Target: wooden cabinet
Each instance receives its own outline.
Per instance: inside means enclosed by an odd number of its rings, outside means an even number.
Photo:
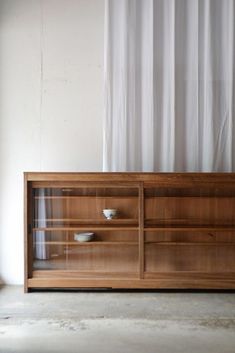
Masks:
[[[235,288],[235,173],[25,173],[25,290],[40,288],[191,288]],[[80,242],[75,239],[75,233],[94,232],[94,238],[88,242]],[[107,220],[103,214],[103,209],[117,209],[117,217]]]

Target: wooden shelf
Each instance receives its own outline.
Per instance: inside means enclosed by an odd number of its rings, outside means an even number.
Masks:
[[[154,226],[158,227],[159,226],[170,226],[168,227],[183,226],[181,227],[188,226],[192,227],[195,226],[220,226],[224,227],[233,226],[235,227],[235,215],[234,217],[234,224],[231,222],[225,223],[225,221],[220,221],[215,219],[213,223],[209,223],[209,221],[205,219],[197,219],[187,218],[189,219],[183,218],[166,218],[162,219],[154,218],[145,218],[145,225],[149,227]]]
[[[217,246],[224,245],[231,246],[235,246],[235,242],[169,242],[165,241],[161,242],[155,241],[145,241],[145,244],[157,245],[176,246],[191,246],[189,245],[196,246]]]
[[[124,196],[126,195],[118,196],[120,195],[114,196],[116,195],[109,196],[105,196],[87,195],[62,195],[60,196],[34,196],[35,201],[36,200],[43,199],[47,200],[56,199],[56,200],[61,199],[75,199],[79,198],[90,199],[127,199],[138,199],[138,195],[136,196]]]
[[[86,224],[89,225],[134,225],[138,225],[138,219],[127,219],[123,218],[107,220],[108,219],[86,219],[70,218],[72,219],[66,218],[57,218],[59,219],[52,218],[48,218],[46,219],[34,219],[34,222],[41,223],[47,223],[45,222],[52,223],[72,223],[77,226]]]
[[[144,228],[144,231],[186,231],[184,232],[191,231],[203,231],[201,232],[208,231],[235,231],[235,225],[231,226],[226,225],[224,226],[220,225],[216,226],[214,225],[208,226],[210,225],[200,226],[182,226],[177,225],[165,226],[160,225],[158,226],[152,226],[150,227],[148,226]]]
[[[39,244],[46,245],[66,245],[71,246],[69,245],[84,246],[89,246],[89,245],[93,246],[97,246],[116,245],[138,245],[138,242],[134,242],[116,241],[109,242],[107,241],[91,241],[87,242],[69,241],[46,241],[44,242],[34,242],[35,245]]]
[[[115,231],[115,230],[122,231],[136,231],[140,229],[137,227],[129,227],[119,226],[117,227],[105,226],[96,227],[92,225],[88,225],[85,227],[86,226],[68,227],[42,227],[34,228],[31,230],[36,231],[73,231],[86,230],[101,231],[99,230],[106,231],[112,230]]]
[[[212,195],[210,196],[206,195],[192,196],[188,195],[180,196],[169,196],[165,195],[167,196],[145,196],[146,201],[147,200],[152,199],[169,199],[174,199],[177,201],[183,200],[185,199],[189,200],[188,199],[192,200],[194,199],[196,200],[201,199],[205,200],[206,199],[210,200],[221,199],[230,199],[235,197],[233,194],[233,196],[231,195],[221,196],[215,195],[217,196]]]

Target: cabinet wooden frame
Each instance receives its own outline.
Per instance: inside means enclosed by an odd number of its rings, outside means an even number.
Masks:
[[[146,288],[203,289],[235,289],[235,173],[54,173],[24,172],[24,245],[25,275],[24,286],[25,292],[39,288]],[[69,212],[60,219],[53,215],[45,220],[45,224],[42,228],[35,215],[35,202],[41,198],[34,195],[34,190],[41,189],[90,189],[116,189],[115,196],[109,196],[109,205],[112,199],[122,207],[131,208],[136,207],[136,217],[131,213],[131,218],[115,219],[109,223],[99,218],[85,218],[78,220],[73,209],[74,205],[81,208],[80,200],[81,196],[66,196],[43,196],[52,200],[54,206],[61,199],[70,201]],[[70,263],[65,269],[63,260],[58,268],[49,269],[36,268],[33,248],[39,241],[33,241],[33,234],[40,231],[51,234],[50,241],[43,241],[46,246],[66,247]],[[98,233],[98,239],[89,243],[79,244],[71,240],[75,231],[84,231],[88,229]],[[86,203],[86,213],[92,206],[93,198],[92,193],[81,201]],[[108,196],[94,196],[95,201],[101,208]],[[121,190],[130,190],[130,194],[118,196]],[[62,239],[56,241],[53,237],[57,232]],[[86,262],[85,253],[89,254],[90,262]],[[123,255],[123,265],[118,257]],[[78,248],[83,255],[79,257]],[[96,269],[96,260],[100,262]],[[119,259],[115,264],[115,256]]]

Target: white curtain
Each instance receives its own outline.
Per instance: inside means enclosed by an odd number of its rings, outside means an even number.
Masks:
[[[35,231],[34,234],[34,255],[35,259],[46,260],[50,259],[50,245],[46,244],[46,241],[50,241],[49,237],[46,235],[46,231],[42,230],[44,231]],[[35,217],[38,221],[38,227],[47,227],[47,221],[46,223],[47,215],[50,214],[51,204],[49,208],[47,202],[46,204],[45,193],[45,189],[41,188],[39,191],[38,195],[40,198],[38,201],[38,203],[35,208]]]
[[[234,88],[235,66],[234,36],[235,0],[106,0],[105,49],[105,106],[103,171],[235,171],[235,127]]]

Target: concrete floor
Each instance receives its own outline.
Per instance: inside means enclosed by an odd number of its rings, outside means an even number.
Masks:
[[[90,352],[113,353],[203,353],[235,353],[235,293],[188,293],[152,292],[38,292],[23,294],[22,287],[10,286],[0,289],[0,353],[59,352],[69,353],[73,352],[86,353]]]

